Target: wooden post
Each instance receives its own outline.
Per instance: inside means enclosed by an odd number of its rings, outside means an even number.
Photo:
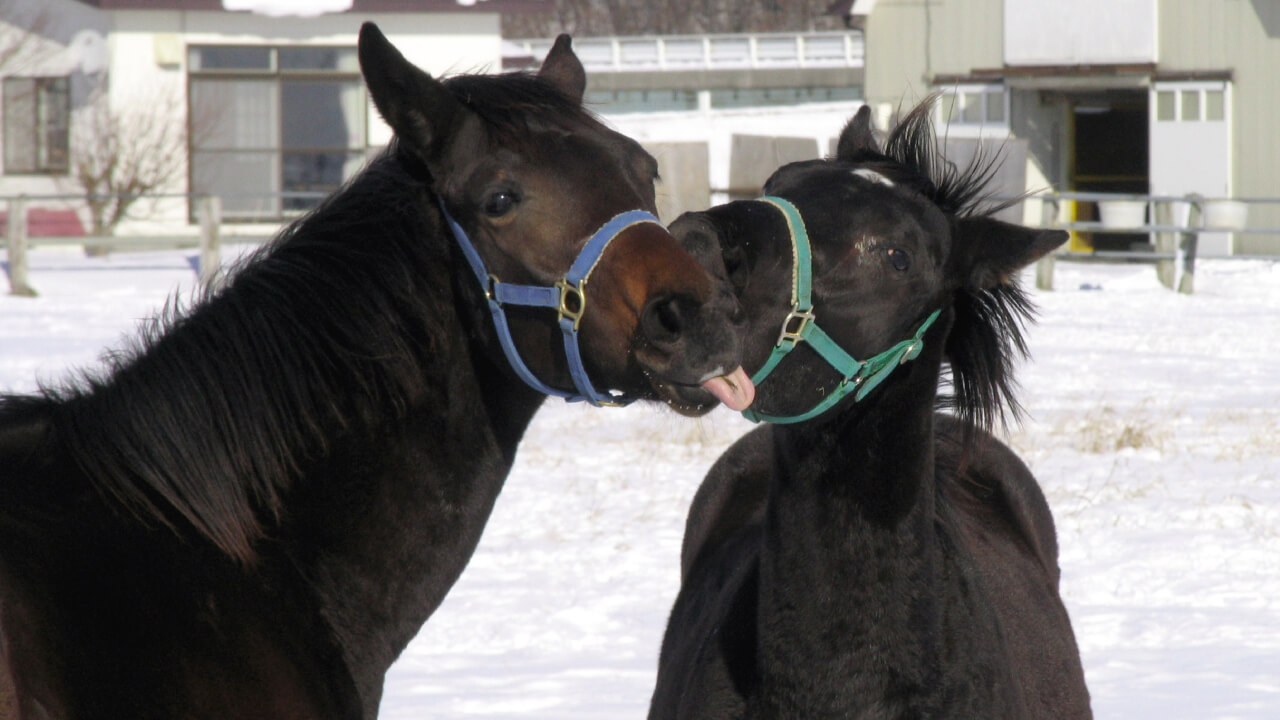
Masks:
[[[200,230],[200,242],[198,266],[199,283],[208,288],[219,280],[221,273],[220,244],[220,229],[221,201],[219,196],[203,195],[198,199]]]
[[[1053,291],[1054,253],[1050,252],[1044,256],[1037,262],[1036,271],[1036,287],[1041,290]],[[1059,209],[1057,198],[1041,197],[1042,213],[1041,226],[1048,228],[1056,227]]]
[[[1177,291],[1184,294],[1194,294],[1194,273],[1199,233],[1203,221],[1202,209],[1203,197],[1193,194],[1187,197],[1191,203],[1187,231],[1183,235],[1182,260],[1182,272]]]
[[[1174,289],[1178,267],[1177,256],[1166,259],[1157,259],[1155,264],[1158,281],[1167,288]],[[1157,231],[1155,235],[1155,253],[1160,254],[1177,254],[1179,239],[1179,233],[1168,231]],[[1153,223],[1157,225],[1170,226],[1174,223],[1174,203],[1167,201],[1159,201],[1154,203]]]
[[[7,253],[10,290],[11,295],[25,297],[35,297],[38,293],[29,285],[28,278],[29,267],[27,258],[28,234],[25,197],[20,197],[9,200],[8,209],[7,233],[8,245]]]

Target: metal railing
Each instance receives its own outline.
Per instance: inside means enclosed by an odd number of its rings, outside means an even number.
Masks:
[[[1141,250],[1085,250],[1062,249],[1041,260],[1037,267],[1037,287],[1048,290],[1053,288],[1054,261],[1134,261],[1154,263],[1158,280],[1165,286],[1183,293],[1194,293],[1195,262],[1199,258],[1230,258],[1243,259],[1253,257],[1236,253],[1204,253],[1201,247],[1201,236],[1207,234],[1263,234],[1280,236],[1280,227],[1268,227],[1248,224],[1249,208],[1266,205],[1280,206],[1280,198],[1210,198],[1195,194],[1180,196],[1076,192],[1038,194],[1030,199],[1042,202],[1041,227],[1092,233],[1149,234],[1150,244]],[[1092,203],[1097,206],[1099,218],[1095,220],[1062,219],[1064,203]],[[1123,212],[1118,217],[1106,218],[1108,207]]]
[[[125,251],[198,248],[196,270],[201,284],[215,282],[221,272],[221,246],[224,242],[259,244],[272,240],[282,225],[292,219],[287,217],[280,219],[254,225],[229,225],[224,222],[223,197],[198,194],[150,194],[143,196],[150,200],[188,200],[196,225],[175,224],[173,231],[155,234],[113,235],[30,233],[28,210],[51,204],[66,206],[72,203],[83,206],[84,195],[23,195],[0,198],[7,207],[5,230],[7,250],[6,267],[11,295],[33,296],[37,293],[30,283],[29,249],[39,246],[78,246]],[[319,200],[328,194],[312,192],[270,193],[272,199],[285,198]]]
[[[1054,261],[1133,261],[1154,263],[1160,283],[1183,292],[1193,292],[1195,260],[1207,257],[1251,257],[1238,254],[1223,255],[1203,252],[1200,243],[1202,233],[1265,234],[1280,236],[1280,227],[1266,227],[1238,222],[1228,225],[1215,224],[1214,207],[1225,202],[1248,208],[1270,205],[1280,208],[1280,198],[1207,198],[1196,195],[1180,196],[1131,195],[1106,193],[1062,192],[1030,196],[1022,202],[1041,202],[1041,227],[1080,232],[1126,233],[1150,234],[1151,244],[1140,250],[1060,250],[1042,260],[1037,270],[1037,286],[1052,289]],[[37,246],[79,246],[127,251],[162,249],[199,248],[197,270],[201,283],[215,282],[221,270],[221,245],[225,242],[254,244],[269,241],[290,218],[251,225],[224,223],[223,198],[209,195],[168,194],[146,196],[150,199],[180,199],[190,201],[197,225],[177,225],[175,231],[152,235],[108,236],[30,233],[27,209],[56,202],[65,207],[70,202],[84,202],[84,196],[26,196],[0,197],[7,206],[7,267],[11,295],[35,295],[29,279],[28,249]],[[1142,206],[1141,221],[1126,225],[1098,220],[1062,219],[1062,208],[1065,203],[1136,203]],[[319,200],[325,193],[273,193],[272,198]]]
[[[722,69],[862,67],[864,63],[864,43],[861,33],[845,32],[810,32],[806,33],[765,33],[710,35],[589,37],[574,39],[574,51],[588,72],[637,72]],[[551,48],[555,39],[519,39],[507,41],[520,48],[529,58],[542,59]]]

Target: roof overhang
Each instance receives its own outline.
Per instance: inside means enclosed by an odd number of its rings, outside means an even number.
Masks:
[[[1007,66],[991,69],[977,69],[966,75],[939,75],[934,78],[934,85],[944,85],[1001,82],[1009,88],[1026,89],[1082,90],[1141,88],[1148,86],[1157,67],[1152,63],[1128,64],[1065,65],[1043,66]]]
[[[1158,69],[1154,62],[1128,64],[1069,65],[1049,66],[1008,66],[990,69],[976,69],[965,75],[938,74],[933,79],[934,86],[971,85],[1001,83],[1012,89],[1080,91],[1118,89],[1137,89],[1149,87],[1154,82],[1197,81],[1232,81],[1232,72],[1228,70],[1168,71]]]

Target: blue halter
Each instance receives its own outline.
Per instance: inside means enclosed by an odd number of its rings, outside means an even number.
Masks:
[[[602,225],[585,244],[567,273],[550,287],[504,283],[487,271],[485,264],[464,230],[449,213],[441,199],[440,204],[444,217],[485,294],[502,349],[512,369],[530,387],[542,393],[563,398],[569,402],[585,401],[594,406],[622,407],[637,399],[608,391],[598,392],[589,380],[579,348],[578,331],[586,306],[585,285],[609,243],[627,228],[640,223],[654,223],[662,226],[660,220],[649,212],[638,210],[623,212]],[[557,311],[570,372],[577,394],[553,388],[537,379],[521,358],[513,340],[503,305],[550,308]]]

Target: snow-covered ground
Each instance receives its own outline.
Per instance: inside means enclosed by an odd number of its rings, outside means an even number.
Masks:
[[[1020,372],[1028,419],[1008,437],[1042,482],[1057,517],[1064,574],[1061,589],[1072,614],[1098,718],[1225,719],[1273,720],[1280,716],[1280,262],[1202,261],[1195,296],[1179,295],[1159,287],[1149,266],[1058,264],[1056,292],[1035,292],[1042,320],[1028,332],[1033,357]],[[643,718],[665,617],[677,587],[678,551],[685,508],[707,467],[749,424],[721,409],[695,422],[660,408],[586,409],[548,402],[530,430],[479,549],[459,583],[389,674],[381,714],[389,720]],[[194,277],[183,253],[161,252],[86,259],[73,252],[40,249],[31,254],[36,300],[0,296],[0,391],[30,391],[37,380],[55,381],[70,367],[87,364]]]

